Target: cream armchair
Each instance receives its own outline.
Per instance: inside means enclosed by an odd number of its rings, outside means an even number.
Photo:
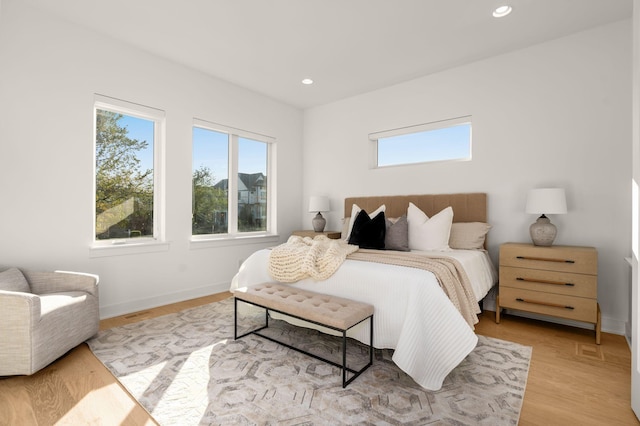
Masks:
[[[98,277],[94,275],[69,272],[36,272],[11,268],[0,271],[0,376],[15,375],[29,375],[38,371],[97,333],[99,326],[99,314]]]

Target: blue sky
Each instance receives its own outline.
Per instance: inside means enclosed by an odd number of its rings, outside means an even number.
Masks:
[[[193,133],[192,172],[203,166],[207,167],[211,170],[214,180],[214,184],[223,179],[228,179],[228,135],[223,133],[208,130],[197,127],[193,127]]]
[[[153,121],[125,115],[118,121],[119,125],[127,128],[128,132],[127,136],[131,139],[136,139],[140,141],[147,141],[148,145],[147,149],[138,152],[138,157],[141,161],[141,170],[153,169],[153,145],[154,123]]]
[[[193,171],[204,165],[211,170],[215,183],[220,180],[228,178],[228,134],[195,127],[193,127]],[[119,121],[120,126],[126,126],[129,138],[148,141],[149,145],[147,149],[138,152],[138,157],[141,161],[141,170],[153,168],[153,150],[152,146],[153,136],[153,121],[125,115]],[[266,175],[267,155],[267,147],[265,143],[239,137],[239,173],[254,173],[261,172]]]
[[[193,127],[193,171],[204,165],[211,170],[214,178],[214,183],[220,180],[228,178],[228,134],[197,127]],[[266,175],[267,155],[267,144],[265,143],[243,138],[239,138],[239,155],[238,170],[242,173],[254,173],[261,172]]]
[[[471,125],[467,123],[444,128],[378,139],[378,166],[384,166],[456,159],[470,158]]]
[[[378,141],[378,167],[386,166],[452,159],[470,158],[471,125],[466,123],[445,128],[380,139]],[[212,171],[215,183],[228,177],[228,134],[194,126],[192,139],[193,171],[204,165]],[[250,173],[263,172],[266,176],[266,165],[267,147],[265,143],[239,137],[239,173]],[[153,168],[153,149],[151,145],[153,138],[153,121],[124,115],[119,123],[127,128],[129,138],[149,141],[149,148],[138,153],[142,169]]]

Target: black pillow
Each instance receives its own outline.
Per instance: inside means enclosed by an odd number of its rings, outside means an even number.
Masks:
[[[361,210],[356,217],[349,239],[349,244],[357,245],[361,248],[368,249],[385,249],[385,243],[386,225],[384,212],[378,213],[374,218],[370,218],[366,211]]]

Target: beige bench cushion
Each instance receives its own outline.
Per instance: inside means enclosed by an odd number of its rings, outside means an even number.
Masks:
[[[374,309],[372,305],[343,298],[321,294],[275,283],[264,283],[257,286],[238,289],[233,295],[238,299],[253,303],[288,314],[342,330],[346,330],[374,313]]]

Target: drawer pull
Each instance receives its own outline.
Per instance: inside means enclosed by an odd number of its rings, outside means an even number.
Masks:
[[[570,264],[576,263],[574,262],[576,261],[567,259],[547,258],[538,257],[520,256],[516,256],[517,259],[528,260],[545,261],[561,263],[572,263]]]
[[[517,277],[516,280],[526,282],[539,283],[557,285],[562,285],[572,287],[576,285],[572,283],[563,282],[548,280],[537,279],[537,280],[519,277]]]
[[[520,298],[516,298],[516,301],[521,302],[540,305],[568,309],[573,311],[574,307],[565,305],[551,303],[547,302],[543,302],[528,300]]]

